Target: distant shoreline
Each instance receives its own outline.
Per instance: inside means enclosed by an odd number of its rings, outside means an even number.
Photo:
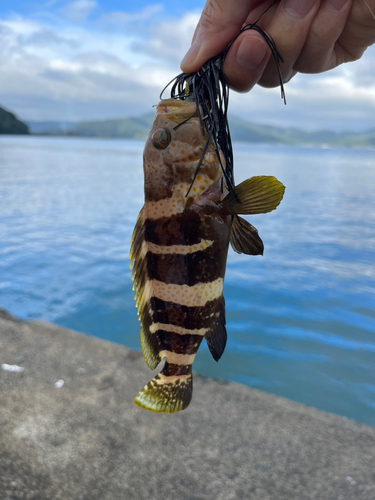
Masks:
[[[236,117],[230,117],[229,122],[231,134],[233,142],[250,143],[264,143],[269,144],[326,147],[375,148],[375,128],[362,133],[336,132],[325,130],[309,132],[292,128],[284,128],[247,122]],[[27,124],[31,135],[98,138],[110,138],[136,140],[145,140],[150,129],[154,117],[153,112],[139,117],[105,120],[95,120],[83,122],[52,121],[44,122],[28,121]]]
[[[280,146],[291,146],[300,148],[335,149],[344,149],[375,150],[375,144],[368,144],[354,143],[350,144],[330,143],[325,142],[319,143],[301,142],[297,143],[269,141],[265,140],[253,141],[240,140],[232,139],[233,144],[255,145]],[[131,142],[132,141],[144,142],[146,138],[140,138],[97,135],[98,136],[92,136],[75,134],[53,133],[6,134],[2,133],[0,137],[5,136],[9,137],[50,138],[81,139],[97,139],[106,140],[127,141]]]
[[[149,113],[142,116],[136,117],[102,120],[95,120],[78,122],[70,121],[23,121],[18,119],[15,114],[0,107],[0,135],[26,135],[52,137],[78,137],[129,140],[145,140],[153,123],[154,113]],[[285,128],[248,122],[234,116],[229,116],[229,122],[232,141],[241,143],[256,144],[292,145],[306,147],[336,147],[370,149],[375,148],[375,128],[361,133],[347,132],[336,132],[327,130],[311,131],[306,131],[295,128]]]
[[[101,120],[94,120],[78,122],[74,121],[22,121],[12,112],[0,107],[0,135],[29,135],[38,136],[99,138],[129,140],[145,140],[153,123],[154,113],[150,113],[136,117]],[[336,132],[328,130],[307,131],[296,128],[285,128],[248,122],[234,116],[229,116],[229,122],[232,142],[273,144],[282,145],[291,145],[307,147],[344,147],[366,149],[375,149],[375,122],[374,128],[361,133],[349,132]]]

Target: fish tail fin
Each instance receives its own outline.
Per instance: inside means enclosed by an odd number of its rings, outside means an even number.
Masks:
[[[160,413],[174,413],[186,409],[190,402],[192,397],[192,375],[190,366],[190,372],[184,375],[179,375],[169,376],[165,374],[165,369],[147,384],[138,394],[134,401],[140,407]]]

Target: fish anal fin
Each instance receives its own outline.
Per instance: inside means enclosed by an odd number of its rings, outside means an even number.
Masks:
[[[282,183],[272,176],[257,176],[244,181],[234,188],[224,199],[221,203],[222,209],[224,213],[234,215],[241,214],[245,215],[267,213],[273,211],[278,206],[282,199],[284,194],[285,188]]]
[[[205,334],[205,338],[209,349],[214,360],[217,361],[220,359],[225,349],[227,338],[226,326],[225,313],[224,302],[222,308],[215,318],[215,319],[209,331]]]
[[[230,242],[234,251],[240,254],[255,255],[263,255],[264,250],[264,246],[262,241],[258,234],[257,229],[244,219],[235,215],[232,225],[230,237]]]
[[[155,369],[161,360],[161,358],[159,354],[160,348],[158,344],[158,338],[156,334],[150,333],[147,327],[142,326],[141,328],[140,337],[142,352],[147,364],[151,370]]]

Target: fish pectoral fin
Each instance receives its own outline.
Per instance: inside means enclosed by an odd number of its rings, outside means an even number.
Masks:
[[[245,215],[267,213],[273,211],[278,206],[282,199],[284,194],[285,188],[282,183],[272,176],[256,176],[244,181],[234,188],[224,199],[221,204],[222,208],[225,213],[234,215],[241,214]]]
[[[259,237],[257,229],[244,219],[238,216],[235,216],[232,225],[230,237],[230,242],[234,251],[240,254],[242,253],[248,255],[263,255],[264,247],[263,243],[260,237]]]
[[[225,349],[227,338],[224,303],[223,306],[209,331],[205,334],[205,338],[209,349],[214,360],[217,361],[220,359]]]

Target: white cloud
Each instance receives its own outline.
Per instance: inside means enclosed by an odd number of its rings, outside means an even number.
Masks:
[[[70,3],[60,9],[61,14],[62,14],[70,20],[75,21],[83,21],[87,19],[87,18],[97,6],[97,2],[94,0],[77,0]]]
[[[156,16],[164,10],[164,6],[161,4],[153,4],[145,7],[137,12],[127,12],[119,11],[113,12],[106,14],[101,17],[101,21],[103,24],[107,24],[113,27],[114,26],[123,29],[129,29],[134,30],[139,28],[138,24],[146,23],[154,20]]]
[[[193,33],[196,25],[199,19],[199,12],[186,13],[179,21],[174,20],[163,21],[155,25],[151,30],[151,34],[150,38],[134,45],[135,50],[146,53],[155,58],[167,60],[178,68],[182,57],[190,45]]]
[[[308,130],[325,129],[334,129],[340,131],[361,131],[375,127],[375,81],[371,75],[374,64],[370,64],[375,55],[375,46],[368,50],[363,58],[359,61],[341,66],[329,72],[318,75],[307,75],[299,74],[285,86],[287,104],[285,107],[280,97],[280,89],[265,89],[258,86],[246,95],[232,92],[230,99],[230,111],[234,114],[250,121],[278,126],[293,127],[301,127]]]
[[[90,0],[79,0],[68,5],[72,21],[45,15],[32,20],[20,17],[0,20],[0,65],[2,69],[0,92],[0,104],[16,112],[21,118],[30,120],[93,119],[138,115],[149,111],[158,100],[160,91],[175,76],[180,72],[179,63],[188,47],[199,16],[197,12],[188,12],[179,19],[167,18],[162,5],[151,5],[134,13],[114,12],[105,15],[95,21],[86,18],[97,3]],[[251,121],[311,129],[330,128],[353,130],[375,127],[375,83],[372,70],[375,66],[375,47],[371,47],[361,60],[321,75],[299,75],[286,86],[287,107],[281,102],[279,89],[265,89],[257,87],[245,95],[232,92],[230,98],[230,113]],[[86,19],[84,23],[78,23],[77,19]]]
[[[57,32],[52,25],[18,18],[0,22],[0,64],[2,68],[2,80],[0,90],[0,103],[8,108],[13,110],[23,119],[51,120],[56,119],[91,119],[137,115],[150,111],[167,79],[171,79],[174,75],[170,70],[166,71],[147,54],[134,53],[131,46],[141,39],[131,35],[87,29],[71,24],[61,25]]]

